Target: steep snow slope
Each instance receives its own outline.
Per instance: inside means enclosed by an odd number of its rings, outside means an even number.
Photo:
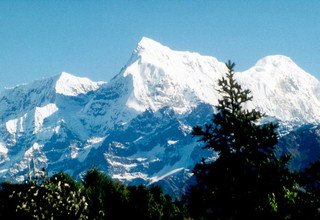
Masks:
[[[217,61],[214,57],[202,56],[196,53],[174,51],[148,38],[143,38],[134,51],[129,62],[117,76],[106,86],[105,90],[99,93],[86,107],[84,113],[89,114],[95,114],[97,107],[107,106],[109,109],[101,113],[102,117],[100,119],[111,126],[120,123],[125,124],[137,115],[148,109],[156,111],[164,107],[169,107],[179,114],[183,114],[190,111],[201,102],[216,106],[219,96],[217,89],[217,81],[225,74],[226,70],[224,63]],[[246,71],[235,75],[243,87],[251,90],[254,98],[253,102],[248,104],[248,108],[257,108],[268,115],[286,123],[294,124],[305,123],[320,123],[320,84],[317,79],[304,71],[299,67],[288,57],[276,55],[263,58],[253,67]]]
[[[320,84],[317,79],[300,68],[289,58],[284,56],[276,55],[274,56],[268,56],[258,61],[255,66],[244,72],[237,74],[237,79],[244,87],[249,89],[252,91],[253,99],[251,106],[259,109],[268,115],[275,117],[285,122],[290,122],[299,124],[304,123],[320,123]]]
[[[121,75],[124,77],[132,77],[133,90],[127,102],[127,106],[141,112],[147,109],[155,111],[166,106],[170,106],[176,113],[184,113],[191,110],[200,102],[205,102],[213,104],[217,103],[217,92],[214,88],[219,78],[225,73],[226,69],[225,65],[213,57],[203,56],[196,53],[173,51],[166,47],[148,38],[143,38],[138,45],[131,58],[131,62]]]
[[[93,124],[96,129],[109,129],[114,127],[114,125],[125,125],[132,119],[146,110],[156,111],[165,107],[169,107],[179,114],[189,112],[201,102],[217,104],[218,93],[214,88],[218,80],[226,70],[225,65],[212,57],[202,56],[196,53],[173,51],[166,47],[148,38],[143,38],[134,51],[128,63],[119,74],[114,77],[108,84],[97,92],[95,97],[90,101],[84,109],[84,114],[92,116],[89,120],[87,124]],[[107,125],[101,128],[101,124]]]

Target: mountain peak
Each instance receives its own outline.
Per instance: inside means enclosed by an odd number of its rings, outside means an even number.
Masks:
[[[190,111],[196,104],[200,100],[206,103],[216,103],[213,97],[215,97],[217,92],[214,90],[207,90],[214,87],[216,80],[221,77],[226,70],[225,64],[212,57],[206,56],[201,56],[200,54],[187,51],[180,51],[172,50],[168,47],[161,44],[149,38],[143,37],[139,43],[130,60],[123,71],[120,76],[130,79],[128,86],[130,92],[130,96],[126,102],[127,106],[141,112],[147,109],[151,109],[155,111],[166,106],[171,106],[176,112],[181,113]]]
[[[283,55],[269,55],[271,56],[267,56],[259,60],[258,61],[255,66],[267,66],[271,65],[275,67],[278,67],[282,65],[296,65],[292,60],[291,58]]]
[[[296,123],[315,123],[320,121],[319,113],[320,105],[319,93],[320,85],[317,79],[302,69],[289,58],[289,57],[281,55],[273,55],[271,56],[267,56],[259,60],[255,66],[241,73],[237,74],[237,79],[243,86],[251,91],[253,95],[253,100],[249,105],[254,108],[258,108],[266,114],[270,116],[275,117],[283,121],[288,121]]]
[[[149,56],[157,56],[160,54],[170,53],[171,51],[171,49],[169,47],[165,46],[160,43],[156,41],[146,37],[142,37],[142,38],[138,44],[134,51],[134,54],[142,55],[143,54]]]
[[[55,85],[55,89],[56,93],[61,94],[67,96],[76,96],[82,94],[86,94],[87,92],[96,90],[100,87],[101,83],[97,82],[94,82],[89,79],[85,77],[78,77],[68,73],[64,72],[62,72],[59,76],[58,74],[57,80]]]
[[[69,73],[65,72],[61,72],[58,76],[60,77],[58,78],[66,78],[64,79],[69,78],[75,78],[77,77]]]
[[[152,39],[146,37],[142,37],[142,38],[138,44],[138,48],[146,48],[150,49],[163,48],[169,48],[156,41]]]
[[[306,72],[300,67],[289,57],[282,55],[271,55],[263,58],[257,61],[257,62],[253,67],[246,71],[244,72],[250,72],[250,74],[260,75],[262,73],[271,77],[272,81],[274,81],[275,82],[285,78],[296,78],[296,80],[301,81],[306,81],[307,78],[309,82],[310,81],[315,81],[315,78],[313,76]]]

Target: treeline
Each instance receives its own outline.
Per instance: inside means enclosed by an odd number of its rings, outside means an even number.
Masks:
[[[45,176],[35,178],[31,181],[21,184],[2,183],[0,194],[0,219],[183,219],[185,215],[185,211],[183,205],[177,201],[173,201],[169,195],[165,195],[158,186],[153,186],[147,187],[143,185],[137,186],[127,186],[119,182],[112,180],[102,172],[96,169],[91,169],[86,174],[81,182],[77,182],[68,175],[64,173],[58,173],[47,179]]]
[[[219,90],[221,97],[216,107],[217,112],[213,117],[212,121],[202,126],[195,126],[192,133],[204,144],[204,148],[209,148],[219,154],[218,159],[206,158],[196,165],[193,171],[195,183],[180,201],[173,200],[169,195],[165,195],[158,186],[127,186],[112,180],[103,173],[95,169],[89,170],[81,182],[77,182],[63,172],[48,178],[44,175],[23,184],[2,183],[0,193],[0,219],[138,219],[213,219],[226,220],[249,219],[320,219],[320,161],[315,162],[303,171],[295,172],[288,169],[289,155],[276,155],[276,148],[278,140],[276,124],[263,121],[264,115],[256,110],[248,110],[244,107],[252,98],[249,90],[243,90],[234,77],[234,63],[228,62],[226,65],[228,69],[226,76],[219,81]]]

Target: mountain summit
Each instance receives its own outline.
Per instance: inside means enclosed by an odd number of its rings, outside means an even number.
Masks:
[[[320,121],[320,99],[320,82],[314,77],[297,66],[289,57],[277,55],[272,56],[268,56],[258,61],[255,66],[246,71],[237,74],[237,78],[244,87],[250,89],[254,98],[251,107],[260,108],[258,109],[270,116],[277,118],[282,121],[286,122],[305,123],[319,123]]]
[[[207,56],[202,56],[197,53],[174,51],[167,47],[153,40],[144,37],[138,44],[129,62],[117,78],[128,80],[127,90],[131,92],[126,102],[126,106],[138,112],[142,112],[148,109],[156,111],[164,107],[168,106],[176,112],[181,114],[189,111],[202,102],[212,105],[216,105],[219,95],[217,91],[217,80],[221,78],[226,71],[225,63],[220,62],[215,58]],[[319,81],[296,65],[289,57],[278,55],[264,57],[259,60],[255,66],[246,71],[236,74],[243,87],[251,90],[254,96],[254,100],[249,107],[254,108],[258,108],[270,116],[286,122],[299,121],[306,123],[320,122],[320,115],[316,113],[320,111],[320,89]]]
[[[217,90],[217,81],[226,73],[226,65],[215,58],[190,52],[175,51],[151,39],[142,38],[133,52],[131,57],[120,73],[107,83],[94,82],[86,78],[77,77],[67,73],[8,89],[0,93],[0,175],[2,179],[22,181],[27,175],[32,160],[36,170],[44,168],[50,173],[63,170],[76,177],[92,166],[99,167],[112,177],[131,184],[143,183],[147,184],[157,182],[165,187],[168,193],[175,193],[184,188],[193,166],[205,155],[215,157],[214,153],[201,150],[201,146],[190,135],[193,126],[203,124],[211,118],[220,95]],[[243,72],[236,73],[236,77],[243,87],[251,90],[254,98],[247,108],[256,108],[267,114],[270,120],[277,120],[287,132],[310,123],[320,125],[320,84],[318,80],[300,68],[288,57],[277,55],[266,57],[258,61],[255,66]]]
[[[55,84],[55,90],[57,94],[60,94],[68,96],[77,96],[81,94],[85,94],[88,92],[97,90],[100,86],[101,83],[94,82],[87,78],[83,77],[77,77],[65,72],[62,72],[58,77],[58,78]]]
[[[176,112],[183,113],[191,110],[200,101],[211,103],[216,103],[217,91],[213,89],[217,81],[226,70],[224,63],[220,62],[215,58],[206,56],[202,56],[197,53],[175,51],[152,40],[144,37],[138,44],[129,62],[118,78],[130,78],[130,85],[132,89],[129,99],[126,101],[128,106],[140,112],[150,109],[155,111],[166,106],[172,107]]]

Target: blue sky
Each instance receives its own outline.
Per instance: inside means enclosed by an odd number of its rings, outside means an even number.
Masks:
[[[267,55],[280,54],[291,57],[299,66],[320,79],[320,1],[316,0],[301,1],[295,0],[270,0],[266,1],[252,0],[219,0],[202,0],[196,1],[182,0],[172,1],[166,0],[150,1],[100,1],[96,0],[86,1],[82,0],[78,1],[34,1],[30,0],[20,1],[1,0],[0,8],[0,88],[8,87],[46,77],[52,76],[64,71],[80,76],[85,76],[95,80],[108,81],[125,65],[137,43],[144,36],[151,38],[174,49],[194,51],[204,55],[214,56],[221,61],[226,61],[230,59],[235,62],[237,71],[245,70],[255,64],[257,60]]]

